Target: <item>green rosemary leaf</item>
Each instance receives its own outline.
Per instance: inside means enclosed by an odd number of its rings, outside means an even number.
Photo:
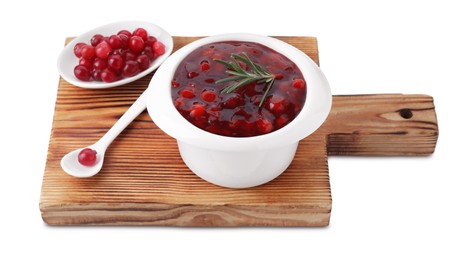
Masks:
[[[260,70],[262,73],[267,74],[271,74],[267,71],[268,70],[258,64],[255,64],[255,65],[259,71]]]
[[[242,54],[244,55],[246,60],[248,60],[248,61],[250,65],[254,70],[255,71],[261,74],[262,75],[267,75],[270,73],[268,73],[264,70],[263,70],[261,66],[259,66],[250,60],[250,58],[246,55],[248,54],[244,53]]]
[[[259,104],[259,107],[262,107],[263,103],[265,100],[271,87],[272,87],[274,80],[273,78],[271,81],[272,82],[270,82],[266,85],[267,87],[265,93],[263,95],[261,100]]]
[[[226,66],[227,68],[232,69],[237,72],[243,72],[241,73],[245,74],[245,72],[239,65],[238,63],[236,67],[236,64],[232,62],[228,62],[220,59],[214,59],[214,61],[218,62]]]
[[[232,67],[231,63],[220,59],[214,59],[214,61],[218,62],[224,65],[228,68],[231,68]]]
[[[237,72],[243,73],[245,74],[246,72],[240,65],[232,55],[231,58],[234,61],[229,64],[231,64],[231,68],[235,70]]]
[[[276,77],[259,64],[254,63],[247,54],[243,52],[241,55],[236,54],[232,54],[230,62],[219,59],[213,60],[225,65],[229,69],[225,72],[230,75],[230,77],[223,79],[218,80],[214,83],[219,84],[228,82],[237,81],[235,83],[228,86],[221,91],[223,93],[230,93],[236,90],[241,87],[249,84],[255,82],[258,84],[266,83],[266,87],[265,92],[259,105],[261,107],[273,84]],[[247,71],[240,66],[239,61],[243,62],[252,70]]]
[[[240,77],[248,78],[249,76],[249,74],[245,72],[244,73],[233,71],[227,70],[226,73],[237,76],[242,76]]]
[[[228,82],[238,80],[243,77],[241,76],[233,76],[231,77],[230,77],[222,79],[216,81],[215,84],[219,84]]]
[[[237,83],[226,88],[222,91],[225,91],[225,93],[230,93],[239,88],[240,87],[244,86],[251,83],[255,81],[253,78],[248,78],[237,82]]]

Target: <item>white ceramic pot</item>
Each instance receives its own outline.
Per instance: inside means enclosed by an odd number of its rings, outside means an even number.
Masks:
[[[197,175],[203,179],[214,184],[231,188],[245,188],[260,185],[272,180],[284,172],[293,160],[299,141],[311,134],[320,127],[327,117],[331,108],[332,97],[328,82],[318,66],[304,53],[292,46],[274,38],[250,34],[226,34],[203,38],[181,48],[169,57],[156,72],[151,81],[147,92],[147,109],[152,119],[159,128],[177,140],[180,153],[187,166]],[[301,111],[296,118],[284,127],[276,131],[263,135],[251,137],[230,137],[213,134],[196,127],[184,118],[174,106],[171,94],[171,82],[177,67],[184,58],[199,46],[221,41],[242,41],[255,42],[266,46],[284,55],[295,63],[301,71],[305,79],[307,88],[306,101]]]

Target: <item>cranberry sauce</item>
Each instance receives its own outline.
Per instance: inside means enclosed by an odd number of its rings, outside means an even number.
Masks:
[[[306,94],[306,85],[302,74],[296,65],[285,56],[265,46],[256,43],[232,41],[208,44],[198,48],[191,53],[179,64],[171,84],[172,97],[176,108],[189,122],[206,131],[220,135],[235,137],[245,137],[261,135],[275,131],[283,127],[293,120],[299,113],[304,105]],[[232,81],[216,85],[216,81],[229,77],[226,66],[214,60],[219,59],[226,61],[231,61],[231,54],[239,54],[246,53],[251,61],[263,67],[273,75],[275,79],[261,106],[259,106],[268,86],[265,82],[260,83],[254,82],[239,88],[229,94],[221,93],[223,89],[236,82]],[[239,60],[240,65],[245,71],[252,72],[252,68]]]

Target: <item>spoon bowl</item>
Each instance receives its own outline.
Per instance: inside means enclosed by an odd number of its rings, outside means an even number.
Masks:
[[[100,150],[92,146],[89,147],[81,148],[73,151],[64,156],[61,161],[61,166],[65,172],[72,176],[82,178],[92,177],[100,171],[103,165],[105,150]],[[92,166],[85,166],[79,163],[78,158],[79,153],[85,148],[89,148],[96,151],[96,163]]]
[[[104,136],[93,145],[75,150],[65,155],[61,161],[61,168],[67,173],[72,176],[82,178],[91,177],[98,173],[102,169],[105,153],[108,147],[113,140],[146,108],[146,95],[147,91],[144,91],[141,95]],[[78,158],[80,151],[87,148],[89,148],[96,151],[96,163],[92,166],[86,166],[79,163]]]

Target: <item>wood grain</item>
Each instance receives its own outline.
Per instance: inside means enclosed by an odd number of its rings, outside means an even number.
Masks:
[[[376,95],[358,95],[334,96],[331,115],[319,131],[328,135],[328,155],[365,155],[380,156],[403,155],[428,155],[434,152],[438,136],[438,127],[434,104],[432,96],[424,95],[380,94]]]
[[[59,164],[61,157],[70,151],[95,142],[108,130],[146,88],[152,76],[148,75],[144,78],[124,86],[110,89],[94,90],[78,88],[60,79],[54,118],[40,200],[40,211],[45,222],[52,225],[156,225],[179,226],[326,226],[329,222],[332,203],[328,171],[327,154],[340,155],[425,155],[433,152],[437,138],[437,124],[432,98],[422,95],[385,95],[335,96],[331,114],[322,128],[301,142],[294,160],[286,172],[273,181],[255,188],[243,189],[228,189],[209,184],[190,172],[180,158],[175,141],[155,126],[146,112],[142,113],[109,147],[102,171],[92,178],[78,179],[64,173]],[[318,63],[317,39],[309,37],[278,37],[302,50]],[[174,37],[175,49],[201,37]]]

